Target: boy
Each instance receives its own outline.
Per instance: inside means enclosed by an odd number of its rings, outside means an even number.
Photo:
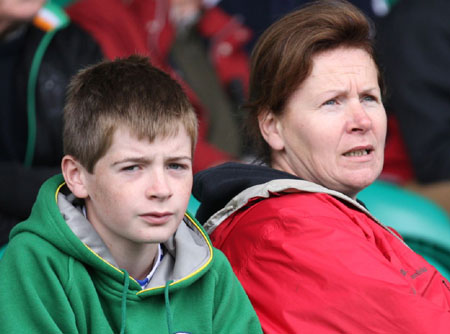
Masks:
[[[64,157],[61,164],[64,180],[60,174],[48,180],[42,187],[30,217],[13,230],[8,247],[0,264],[0,304],[6,311],[0,312],[0,333],[261,333],[260,325],[246,295],[231,270],[223,254],[213,248],[203,229],[186,212],[192,184],[192,156],[197,134],[197,119],[180,86],[166,74],[151,66],[147,58],[132,56],[128,58],[103,62],[85,69],[75,76],[70,85],[64,113]]]

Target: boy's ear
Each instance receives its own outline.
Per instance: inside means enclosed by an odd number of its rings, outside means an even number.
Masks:
[[[67,185],[73,194],[78,198],[88,198],[88,193],[86,185],[86,174],[87,172],[83,166],[73,157],[69,155],[65,155],[62,160],[61,165],[62,172]]]
[[[260,131],[264,139],[269,145],[273,150],[279,151],[284,149],[284,140],[282,134],[281,124],[278,118],[270,111],[262,112],[258,117]]]

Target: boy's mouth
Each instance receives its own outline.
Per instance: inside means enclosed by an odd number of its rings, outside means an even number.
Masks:
[[[140,215],[141,218],[147,222],[152,225],[159,225],[167,223],[169,220],[173,215],[172,213],[168,212],[149,212],[151,213],[147,213]]]

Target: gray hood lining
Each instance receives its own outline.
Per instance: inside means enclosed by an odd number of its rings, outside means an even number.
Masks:
[[[61,213],[67,224],[74,234],[88,247],[102,258],[117,268],[118,266],[108,249],[101,238],[93,227],[85,217],[81,207],[74,206],[73,202],[77,199],[73,194],[65,195],[60,192],[58,192],[57,203]]]

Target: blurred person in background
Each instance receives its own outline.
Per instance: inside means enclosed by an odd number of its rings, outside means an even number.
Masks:
[[[8,241],[9,232],[14,225],[28,217],[39,188],[45,179],[60,172],[60,161],[62,157],[62,112],[65,96],[65,90],[71,76],[83,67],[101,60],[103,56],[98,44],[84,31],[69,20],[62,9],[54,5],[46,4],[44,0],[1,0],[0,8],[0,126],[0,246]]]
[[[68,7],[68,14],[77,22],[94,35],[109,58],[137,53],[149,56],[153,64],[169,73],[182,84],[197,112],[200,123],[199,141],[194,160],[194,172],[222,162],[241,158],[245,153],[240,127],[242,120],[239,107],[247,95],[249,65],[247,52],[244,47],[251,36],[251,31],[235,19],[216,6],[216,1],[188,0],[134,0],[130,1],[112,0],[79,0]]]
[[[392,176],[408,188],[428,197],[438,203],[450,213],[450,47],[450,2],[443,0],[398,0],[388,15],[378,21],[378,51],[382,68],[385,73],[388,95],[386,107],[394,120],[398,135],[402,141],[404,156],[401,169],[392,170]],[[402,157],[397,151],[396,156]]]

